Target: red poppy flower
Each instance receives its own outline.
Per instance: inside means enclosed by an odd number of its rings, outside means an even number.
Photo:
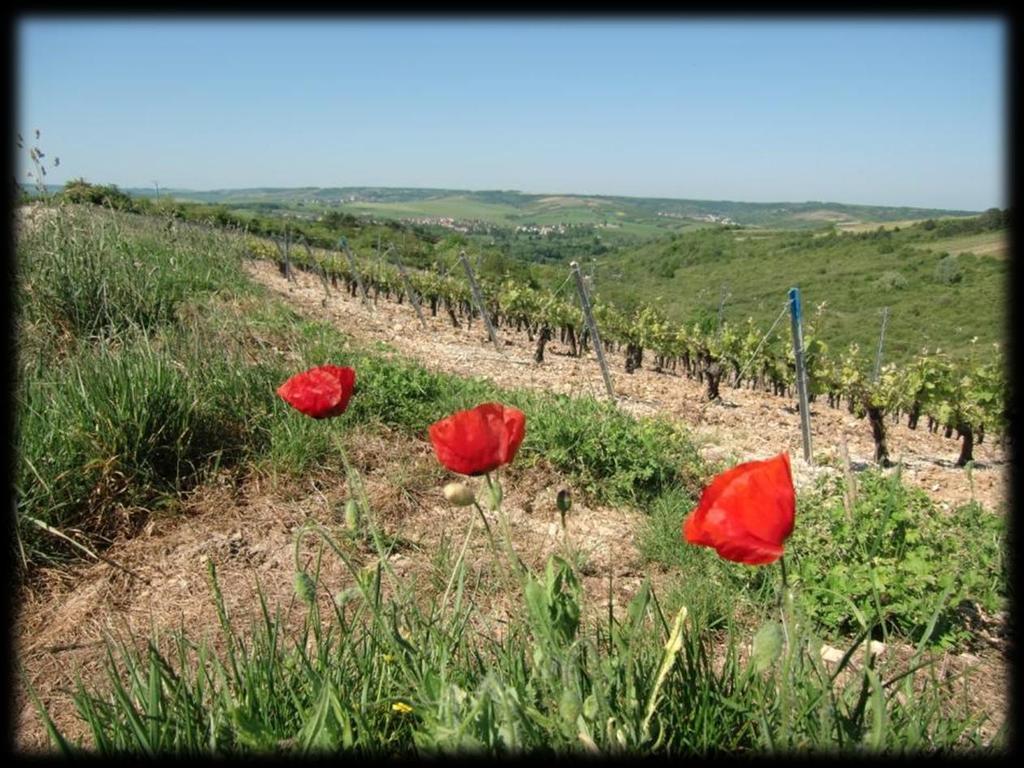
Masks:
[[[520,410],[495,403],[486,403],[471,409],[458,412],[431,425],[429,429],[429,435],[439,461],[447,468],[458,473],[472,476],[483,474],[512,461],[525,435],[525,416]]]
[[[770,459],[743,463],[716,476],[703,492],[698,506],[684,522],[683,532],[686,542],[715,548],[720,556],[732,561],[755,565],[771,563],[783,555],[783,542],[792,532],[795,514],[795,496],[788,454],[782,453]]]
[[[345,411],[354,389],[355,381],[355,372],[353,368],[330,365],[323,365],[292,376],[277,389],[277,394],[290,405],[306,415],[319,419],[337,416]]]

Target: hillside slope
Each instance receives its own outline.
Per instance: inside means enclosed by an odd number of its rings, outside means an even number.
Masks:
[[[481,322],[469,329],[453,328],[446,318],[425,316],[429,328],[421,328],[412,307],[381,300],[368,308],[346,294],[334,291],[325,303],[324,287],[318,277],[300,272],[293,283],[286,282],[273,264],[249,263],[249,274],[307,315],[330,319],[361,342],[379,342],[433,370],[487,378],[503,386],[540,389],[571,395],[605,396],[603,381],[595,357],[571,358],[553,341],[543,365],[532,361],[533,345],[524,335],[501,329],[502,354],[492,346]],[[616,364],[611,374],[620,407],[638,415],[667,414],[691,431],[706,458],[726,463],[770,456],[782,450],[802,458],[799,418],[791,401],[758,391],[723,387],[723,403],[704,403],[702,385],[683,376],[642,369],[626,376]],[[894,459],[903,461],[902,477],[951,508],[975,498],[989,509],[1006,509],[1009,458],[1000,447],[987,440],[977,448],[975,468],[969,473],[954,467],[958,442],[922,429],[911,431],[903,424],[889,424],[889,446]],[[869,423],[821,403],[812,408],[812,444],[817,468],[807,467],[800,459],[793,462],[798,485],[811,482],[819,473],[838,470],[844,439],[854,468],[864,468],[871,462],[873,447]]]
[[[530,224],[566,222],[609,223],[617,226],[642,224],[669,230],[687,222],[721,222],[769,228],[812,229],[832,222],[850,224],[973,215],[972,211],[867,205],[822,201],[753,203],[739,201],[596,195],[563,192],[525,193],[513,190],[465,190],[430,188],[393,188],[349,186],[341,187],[260,188],[208,190],[165,189],[162,194],[179,199],[227,205],[254,203],[272,203],[284,206],[333,206],[350,211],[388,217],[445,216],[468,219],[475,218],[499,224]],[[155,196],[155,189],[135,188],[126,191],[141,198]]]

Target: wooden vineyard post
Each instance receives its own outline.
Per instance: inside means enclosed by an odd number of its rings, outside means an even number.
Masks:
[[[326,272],[322,264],[317,261],[307,241],[303,236],[302,242],[311,265],[315,265],[318,269],[318,273],[320,277],[326,294],[323,304],[325,307],[331,294],[327,277]]]
[[[399,257],[396,256],[395,263],[400,273],[407,294],[410,301],[413,305],[418,318],[423,328],[427,329],[427,324],[422,313],[421,305],[417,294],[413,287],[407,272]]]
[[[802,323],[802,315],[799,289],[794,287],[789,290],[789,302],[791,319],[793,344],[796,368],[796,383],[801,423],[804,459],[807,464],[812,464],[810,418],[803,350]]]
[[[361,301],[364,306],[368,304],[368,294],[359,274],[354,257],[347,242],[347,238],[343,237],[338,240],[339,247],[343,249],[347,257],[349,265],[356,283],[360,291],[361,297]]]
[[[288,231],[286,228],[283,243],[275,238],[274,241],[282,257],[284,273],[285,278],[290,282],[292,281],[292,271],[290,265],[289,252]]]
[[[460,251],[459,258],[465,270],[471,289],[473,299],[483,319],[490,338],[495,347],[500,354],[504,354],[499,342],[483,301],[482,295],[464,250]]]
[[[576,281],[577,289],[584,314],[593,343],[609,398],[614,402],[615,395],[608,367],[604,355],[603,345],[600,339],[596,323],[593,316],[587,291],[577,261],[571,261],[570,266]]]
[[[289,251],[290,243],[290,233],[287,227],[285,227],[284,244],[284,257],[286,268],[286,276],[289,281],[293,281],[294,279],[293,272],[290,263],[290,255]]]
[[[889,307],[885,307],[883,311],[883,317],[881,327],[880,335],[872,377],[872,382],[877,382],[879,376],[881,364],[884,338],[889,312]]]

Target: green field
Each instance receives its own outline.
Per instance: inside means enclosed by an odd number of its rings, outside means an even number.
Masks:
[[[463,220],[476,219],[505,226],[513,225],[519,210],[509,205],[485,203],[462,196],[451,196],[441,198],[410,202],[354,202],[342,204],[341,209],[354,214],[396,218],[431,217],[450,217]]]
[[[838,222],[836,225],[837,230],[841,232],[868,232],[876,230],[880,228],[888,230],[902,229],[915,224],[922,220],[918,219],[908,219],[899,221],[885,222],[886,223],[855,221],[857,222]]]
[[[406,265],[436,270],[464,248],[478,261],[482,277],[499,281],[512,277],[538,287],[557,288],[565,283],[569,261],[597,265],[596,298],[629,313],[642,304],[654,307],[675,323],[717,322],[718,316],[736,325],[750,318],[762,329],[772,325],[790,287],[801,287],[808,321],[835,352],[855,342],[864,350],[876,348],[883,310],[889,308],[884,359],[902,363],[925,349],[941,348],[955,356],[988,357],[1007,338],[1006,293],[1009,212],[993,209],[975,217],[908,218],[909,209],[842,209],[830,204],[791,206],[787,215],[809,217],[872,214],[907,226],[840,232],[834,228],[724,227],[692,219],[663,217],[656,223],[643,218],[667,201],[573,196],[529,196],[508,192],[437,194],[413,190],[372,190],[364,194],[375,199],[356,203],[363,211],[389,212],[384,222],[371,223],[364,217],[318,217],[309,195],[338,196],[345,190],[292,190],[288,209],[248,212],[243,223],[255,234],[283,236],[285,227],[329,248],[344,233],[358,252],[375,248],[378,238],[395,245]],[[494,231],[463,234],[438,225],[406,226],[395,220],[398,215],[443,213],[507,222]],[[162,201],[158,209],[174,215],[228,223],[226,206]],[[600,223],[546,234],[513,230],[508,224],[539,220]],[[733,215],[769,216],[764,205],[723,204]],[[241,191],[230,195],[240,206]],[[670,233],[664,225],[685,227]]]
[[[920,244],[918,247],[927,249],[937,253],[944,252],[955,255],[965,253],[972,253],[978,256],[987,256],[1005,260],[1009,253],[1008,234],[1006,230],[992,232],[987,232],[971,235],[942,238]]]
[[[474,219],[504,226],[536,224],[620,224],[622,233],[645,236],[708,225],[710,214],[746,226],[791,229],[818,229],[834,224],[842,228],[876,227],[880,224],[971,215],[970,211],[855,205],[832,202],[767,203],[567,194],[530,194],[513,191],[481,191],[422,188],[337,187],[333,188],[262,188],[200,191],[164,189],[164,197],[237,207],[244,204],[273,205],[289,210],[324,211],[338,208],[353,213],[395,218],[444,216],[467,220]],[[153,197],[153,189],[128,189],[133,196]]]

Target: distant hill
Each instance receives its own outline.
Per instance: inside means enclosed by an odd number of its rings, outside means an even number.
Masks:
[[[354,214],[405,219],[446,217],[484,222],[499,226],[586,224],[637,234],[652,234],[709,225],[732,225],[773,229],[817,229],[832,223],[844,226],[975,215],[976,211],[861,205],[819,201],[762,203],[568,194],[528,194],[513,190],[488,190],[480,191],[434,188],[346,187],[321,188],[317,187],[279,188],[257,188],[209,190],[161,189],[160,196],[237,207],[269,206],[276,208],[315,209],[338,208]],[[155,197],[156,191],[150,187],[124,190],[135,196]]]

